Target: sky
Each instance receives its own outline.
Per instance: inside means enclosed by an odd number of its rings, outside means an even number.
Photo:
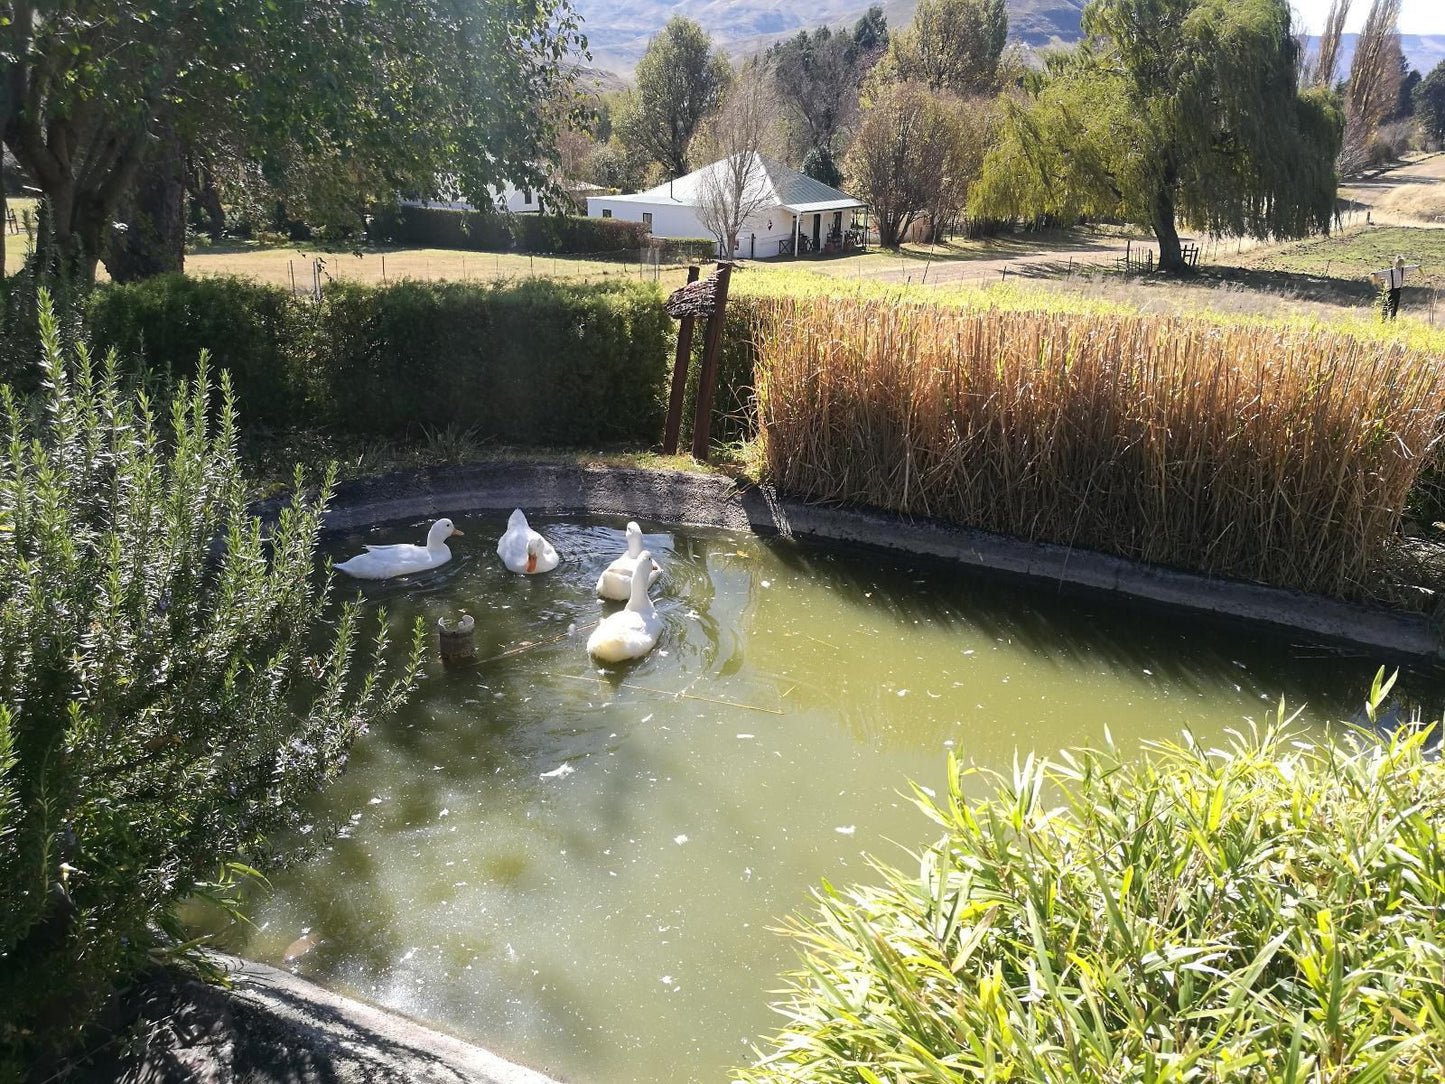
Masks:
[[[1401,33],[1420,35],[1445,35],[1445,3],[1440,0],[1404,0],[1399,25]],[[1292,0],[1291,5],[1301,18],[1305,29],[1313,35],[1321,31],[1331,0]],[[1370,0],[1353,0],[1345,28],[1347,32],[1356,32],[1360,30],[1370,5]]]

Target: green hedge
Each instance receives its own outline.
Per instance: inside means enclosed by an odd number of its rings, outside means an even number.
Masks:
[[[484,251],[516,251],[551,254],[586,254],[634,252],[649,243],[649,231],[643,224],[613,219],[543,214],[516,215],[436,208],[403,206],[373,213],[367,232],[372,242]]]
[[[243,414],[248,421],[274,425],[300,424],[311,419],[310,391],[306,385],[304,361],[311,313],[284,290],[238,277],[195,278],[173,273],[130,284],[98,288],[90,297],[87,314],[92,343],[101,350],[113,347],[126,359],[143,359],[149,371],[181,378],[193,375],[201,350],[209,350],[213,370],[229,369]]]
[[[541,279],[499,284],[403,282],[379,289],[347,284],[329,286],[321,305],[251,281],[173,275],[124,286],[104,285],[91,296],[88,313],[92,342],[101,351],[111,347],[159,375],[190,376],[202,349],[210,349],[214,366],[230,369],[245,423],[278,427],[324,423],[353,432],[397,435],[452,424],[475,428],[479,437],[519,444],[651,443],[660,439],[675,326],[662,309],[662,293],[654,284],[618,282],[583,284]]]
[[[656,288],[620,283],[589,285],[533,280],[502,287],[447,283],[405,282],[381,291],[348,285],[330,289],[317,322],[315,353],[317,371],[324,382],[324,419],[340,428],[369,433],[399,433],[418,426],[476,425],[481,435],[510,443],[579,445],[658,440],[665,408],[664,385],[674,332]]]

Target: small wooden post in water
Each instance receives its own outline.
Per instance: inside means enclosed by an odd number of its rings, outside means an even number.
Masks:
[[[694,318],[691,314],[681,318],[678,335],[677,350],[664,436],[663,452],[666,456],[677,454],[687,378],[690,360]],[[687,284],[692,284],[698,280],[700,269],[694,265],[688,268]]]
[[[695,459],[706,462],[708,457],[711,415],[728,290],[732,264],[724,262],[718,266],[715,301],[707,323],[697,394],[692,439],[692,454]]]
[[[439,618],[437,624],[439,638],[440,656],[443,663],[450,665],[472,661],[475,654],[474,641],[473,637],[475,626],[474,618],[470,615],[463,614],[454,626],[449,626],[445,618]]]

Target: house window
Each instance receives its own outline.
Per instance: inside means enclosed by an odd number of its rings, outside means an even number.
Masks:
[[[530,189],[523,189],[524,200],[524,204],[530,206],[532,203],[532,193]]]
[[[601,218],[611,218],[613,217],[611,209],[603,209],[601,212]]]
[[[653,214],[650,212],[642,212],[642,222],[650,231],[653,223]]]

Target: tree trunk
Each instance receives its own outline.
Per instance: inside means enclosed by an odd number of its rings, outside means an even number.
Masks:
[[[185,231],[184,205],[186,175],[181,143],[167,125],[159,131],[157,140],[148,148],[130,195],[123,205],[121,217],[126,229],[111,234],[105,265],[116,282],[127,282],[183,270]]]
[[[1159,268],[1161,272],[1176,273],[1188,270],[1182,258],[1182,248],[1177,228],[1172,190],[1167,187],[1162,187],[1155,201],[1153,229],[1160,249]]]
[[[6,253],[8,230],[8,224],[6,216],[7,208],[7,200],[4,186],[3,169],[3,164],[0,164],[0,280],[4,279],[6,272]],[[0,148],[0,156],[3,156],[3,148]]]
[[[188,192],[207,217],[207,231],[212,241],[222,241],[225,230],[225,216],[214,174],[209,162],[203,155],[188,155],[186,170],[186,185]]]

